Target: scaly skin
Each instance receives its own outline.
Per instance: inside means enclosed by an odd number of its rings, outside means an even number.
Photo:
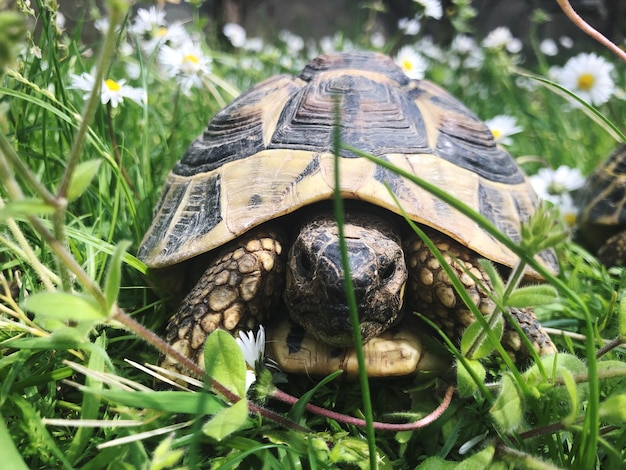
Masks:
[[[282,236],[264,230],[256,231],[218,252],[196,285],[184,300],[168,326],[168,340],[176,349],[202,366],[204,341],[213,330],[221,328],[233,333],[254,328],[261,322],[267,326],[287,319],[303,327],[307,337],[307,357],[315,358],[303,363],[301,372],[329,373],[336,369],[338,351],[352,345],[352,331],[344,294],[343,271],[339,254],[337,225],[331,214],[323,214],[304,221],[286,256]],[[410,311],[403,320],[403,309],[422,313],[437,323],[450,338],[457,339],[475,319],[456,292],[442,267],[423,242],[413,235],[402,246],[396,225],[382,217],[357,213],[348,216],[345,231],[348,255],[356,292],[362,336],[365,342],[382,334],[386,340],[375,343],[386,352],[393,349],[394,339],[399,332],[404,341],[401,352],[399,341],[397,356],[423,354],[421,342],[410,338],[419,333]],[[470,297],[484,315],[492,312],[494,304],[480,286],[491,289],[489,278],[479,263],[480,256],[444,235],[431,230],[431,238],[464,285]],[[555,353],[554,345],[530,310],[512,309],[511,312],[540,354]],[[366,359],[376,366],[376,376],[392,376],[406,373],[402,361],[387,361],[379,349],[369,347]],[[505,350],[518,362],[529,354],[513,327],[506,325],[502,340]],[[298,361],[304,335],[289,336],[285,333],[291,346],[274,355],[279,365],[293,359]],[[175,362],[167,357],[162,366],[179,371]],[[411,329],[410,334],[402,335],[403,328]],[[325,343],[316,349],[316,341]],[[480,282],[475,282],[466,270]]]

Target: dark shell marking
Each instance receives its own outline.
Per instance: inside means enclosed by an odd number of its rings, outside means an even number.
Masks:
[[[236,238],[256,226],[309,204],[332,198],[334,177],[332,147],[335,97],[341,97],[341,137],[345,144],[376,155],[442,188],[482,214],[514,240],[519,240],[519,226],[534,210],[536,198],[528,183],[510,155],[496,145],[488,128],[459,101],[430,82],[408,79],[389,57],[374,53],[354,52],[323,56],[313,60],[298,77],[282,75],[268,79],[240,96],[211,120],[202,136],[192,143],[168,177],[153,222],[138,251],[138,256],[153,268],[167,267],[211,250]],[[413,220],[441,231],[491,260],[510,266],[516,262],[517,257],[465,216],[405,179],[343,149],[341,155],[341,193],[347,199],[358,199],[400,213],[384,183],[390,184],[402,207]],[[544,264],[555,271],[557,265],[552,253],[540,255]]]

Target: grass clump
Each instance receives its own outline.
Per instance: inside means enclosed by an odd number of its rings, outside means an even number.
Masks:
[[[468,34],[469,2],[455,2],[458,15],[436,20],[436,12],[421,9],[422,21],[451,21],[458,32],[447,45],[436,44],[426,36],[399,35],[382,41],[366,28],[352,39],[340,34],[309,45],[292,33],[283,33],[273,42],[245,37],[245,31],[230,28],[228,45],[199,24],[171,25],[157,8],[130,18],[128,2],[111,1],[99,44],[84,44],[76,31],[63,31],[58,10],[51,3],[38,1],[36,14],[26,2],[17,2],[22,11],[0,13],[0,272],[0,439],[9,468],[177,468],[334,467],[427,468],[458,460],[470,465],[522,466],[532,468],[620,468],[624,463],[624,366],[621,345],[626,334],[625,277],[623,268],[607,269],[579,245],[562,239],[572,215],[575,188],[559,185],[554,170],[563,165],[588,175],[623,138],[623,114],[623,65],[598,49],[594,80],[609,77],[613,89],[606,100],[590,95],[594,107],[579,104],[563,87],[570,59],[589,60],[562,48],[558,56],[549,55],[533,35],[530,49],[520,49],[511,34],[495,34],[481,42]],[[558,276],[544,272],[551,291],[504,289],[497,300],[504,307],[515,300],[533,304],[544,325],[564,333],[554,335],[560,355],[536,360],[526,371],[498,357],[466,358],[462,347],[452,375],[427,374],[420,380],[370,381],[369,406],[364,408],[360,386],[330,379],[317,384],[303,378],[280,387],[303,400],[293,404],[273,384],[266,369],[256,370],[256,383],[246,395],[245,365],[231,336],[213,337],[206,353],[214,360],[212,388],[196,382],[187,385],[196,392],[162,389],[140,364],[158,362],[159,342],[150,332],[161,333],[171,311],[146,285],[146,266],[133,256],[148,225],[165,175],[214,114],[247,86],[276,73],[298,73],[309,58],[331,49],[368,48],[399,56],[406,45],[414,54],[403,53],[403,67],[441,84],[486,120],[505,114],[511,127],[492,128],[531,176],[547,168],[546,198],[556,207],[548,228],[532,231],[522,248],[512,246],[526,263],[541,271],[533,257],[533,240],[556,242],[562,269]],[[387,431],[370,426],[365,439],[359,420],[343,422],[338,416],[311,414],[309,404],[360,418],[365,413],[367,421],[418,420],[439,406],[449,381],[458,383],[458,392],[441,417],[425,428]],[[267,397],[284,397],[286,405]]]

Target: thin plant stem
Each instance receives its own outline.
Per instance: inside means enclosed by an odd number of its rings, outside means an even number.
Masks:
[[[570,4],[568,0],[556,0],[558,4],[569,19],[582,31],[607,48],[623,61],[626,62],[626,53],[610,40],[590,25],[581,17],[577,13]]]

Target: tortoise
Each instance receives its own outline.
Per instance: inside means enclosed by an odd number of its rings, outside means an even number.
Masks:
[[[494,142],[493,134],[471,111],[441,88],[425,80],[409,79],[390,57],[378,53],[359,51],[324,55],[311,60],[298,76],[280,75],[267,79],[239,96],[211,119],[202,135],[193,141],[168,176],[152,222],[137,253],[170,292],[182,289],[186,295],[167,326],[167,341],[202,366],[205,337],[219,327],[234,333],[267,325],[269,353],[286,372],[318,374],[354,367],[352,331],[344,289],[346,280],[341,262],[337,224],[332,211],[334,176],[333,131],[336,121],[335,104],[338,100],[340,140],[348,147],[365,151],[437,185],[482,214],[513,240],[520,240],[520,224],[534,212],[537,200],[527,180],[511,156]],[[430,237],[452,265],[481,312],[490,313],[494,304],[471,276],[491,286],[479,260],[483,257],[505,268],[515,265],[516,256],[470,219],[414,183],[343,147],[339,152],[340,193],[346,207],[345,240],[370,376],[408,375],[418,368],[422,350],[419,337],[424,326],[414,323],[414,310],[434,320],[446,334],[456,338],[474,319],[432,253],[409,228],[394,197],[410,219],[427,229]],[[513,313],[539,353],[555,352],[554,345],[530,310],[517,310]],[[528,353],[510,324],[501,339],[508,352],[519,360]],[[554,252],[544,251],[536,258],[552,271],[558,270]],[[177,370],[176,361],[166,357],[164,366]],[[535,272],[528,271],[528,279],[538,278]]]
[[[622,145],[615,150],[604,163],[599,166],[589,177],[577,195],[577,203],[580,210],[577,220],[579,237],[581,242],[597,255],[598,259],[605,265],[626,265],[626,145]]]

